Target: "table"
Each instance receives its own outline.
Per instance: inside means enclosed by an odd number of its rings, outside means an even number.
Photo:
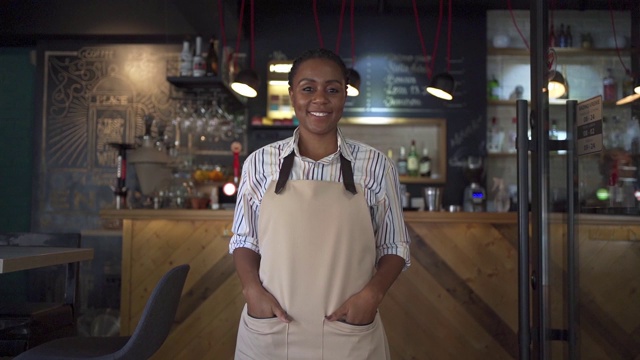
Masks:
[[[2,246],[0,249],[0,274],[10,272],[37,268],[55,265],[74,263],[93,259],[94,253],[94,249],[80,248],[50,247],[22,246]]]

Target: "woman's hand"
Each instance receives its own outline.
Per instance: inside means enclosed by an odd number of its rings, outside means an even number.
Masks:
[[[373,322],[382,297],[376,294],[371,288],[365,287],[365,288],[348,299],[335,311],[325,318],[329,321],[334,321],[339,320],[354,325],[366,325]]]
[[[268,318],[277,317],[282,321],[287,323],[291,321],[290,317],[282,308],[274,296],[261,286],[253,286],[255,287],[244,288],[243,294],[247,303],[247,312],[249,316],[256,318]]]

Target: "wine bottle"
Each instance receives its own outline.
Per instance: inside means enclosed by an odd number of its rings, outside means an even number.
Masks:
[[[407,157],[407,171],[409,176],[413,176],[417,177],[419,174],[419,162],[418,155],[416,149],[415,140],[412,140],[409,153]]]
[[[215,36],[212,36],[209,41],[209,47],[207,53],[206,64],[207,68],[206,75],[209,76],[217,76],[218,72],[219,62],[218,63],[217,44],[218,44]]]
[[[202,39],[199,35],[196,38],[195,52],[193,58],[193,77],[203,77],[206,73],[206,64],[204,59],[202,56]]]
[[[399,157],[397,161],[397,165],[398,175],[402,176],[407,175],[408,168],[408,164],[406,155],[406,151],[404,146],[400,146],[400,153]]]
[[[179,72],[180,76],[192,76],[192,62],[193,58],[190,49],[190,45],[188,40],[183,40],[183,47],[180,56]]]
[[[425,146],[422,151],[422,157],[420,158],[419,165],[419,173],[420,177],[431,177],[431,157],[430,159],[428,148]]]

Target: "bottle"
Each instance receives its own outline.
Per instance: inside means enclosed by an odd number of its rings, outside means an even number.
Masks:
[[[487,141],[488,145],[488,152],[493,153],[497,153],[501,151],[503,146],[504,136],[504,132],[497,122],[497,118],[493,116],[490,126],[488,130],[488,137]]]
[[[559,139],[558,135],[558,131],[557,120],[553,119],[552,119],[550,128],[549,133],[549,139],[552,140],[557,140]]]
[[[513,116],[511,125],[507,133],[507,140],[506,147],[505,151],[508,153],[515,153],[517,150],[517,118]]]
[[[218,59],[217,46],[218,44],[215,36],[212,36],[209,41],[209,47],[207,52],[206,63],[207,67],[206,76],[217,76],[218,72],[219,64]]]
[[[489,80],[487,84],[487,90],[488,98],[491,100],[498,100],[499,98],[499,83],[494,74],[492,78],[492,79]]]
[[[567,47],[567,41],[565,32],[564,28],[564,24],[561,24],[560,27],[559,32],[557,36],[557,41],[558,47],[562,48]]]
[[[431,159],[429,156],[428,152],[429,152],[427,147],[425,146],[422,151],[422,156],[419,161],[419,176],[428,178],[431,177]]]
[[[607,76],[603,80],[603,101],[617,101],[617,85],[613,77],[611,68],[607,68]]]
[[[189,47],[189,40],[183,41],[183,46],[182,51],[180,55],[180,63],[179,68],[180,76],[192,76],[192,62],[193,58]]]
[[[410,147],[410,150],[407,159],[407,172],[409,176],[412,176],[417,177],[419,174],[419,160],[418,155],[416,149],[415,140],[412,140]]]
[[[553,23],[551,23],[549,32],[548,47],[555,47],[556,45],[556,39],[555,34],[554,27]]]
[[[202,56],[202,39],[199,35],[196,38],[195,52],[193,58],[193,68],[192,66],[193,71],[192,75],[195,77],[203,77],[206,73],[206,64],[204,59]]]
[[[406,155],[406,151],[404,146],[400,146],[400,154],[398,159],[397,162],[398,175],[403,176],[407,175],[408,171],[408,164]]]
[[[494,178],[494,183],[493,190],[495,193],[494,200],[495,212],[505,212],[509,211],[510,205],[510,199],[508,191],[507,191],[504,183],[504,179],[500,178]]]
[[[566,47],[573,47],[573,39],[570,25],[567,25],[566,36]]]

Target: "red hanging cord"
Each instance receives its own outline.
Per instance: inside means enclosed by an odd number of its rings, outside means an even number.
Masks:
[[[335,53],[339,55],[341,38],[342,36],[343,27],[343,23],[346,6],[346,0],[343,0],[342,3],[340,16],[339,23],[338,33],[336,43]]]
[[[223,50],[226,46],[226,35],[224,23],[223,1],[224,0],[218,0],[218,9],[220,28],[220,37],[222,45]]]
[[[448,3],[448,20],[447,41],[447,72],[450,72],[451,46],[452,18],[452,1],[454,0],[449,0]]]
[[[242,27],[244,14],[245,0],[241,0],[241,5],[239,19],[236,44],[235,51],[236,54],[239,53],[240,47],[240,42],[242,35]]]
[[[254,17],[254,0],[250,0],[250,22],[251,20],[250,29],[250,42],[251,60],[250,64],[252,70],[256,69],[255,68],[254,66],[255,60],[254,62],[255,54],[254,56],[255,39],[254,22],[255,24]]]
[[[616,31],[614,17],[612,5],[612,1],[610,0],[608,2],[610,15],[615,45],[618,57],[619,60],[621,64],[625,71],[625,74],[630,75],[631,73],[629,69],[627,68],[622,60],[620,49],[618,45]]]
[[[355,0],[351,0],[350,11],[350,34],[351,50],[352,62],[351,67],[355,69],[355,46],[354,25],[354,6]]]
[[[324,48],[324,44],[322,36],[320,29],[320,27],[317,9],[317,0],[313,0],[313,11],[316,28],[317,35],[320,47],[320,48]]]
[[[432,53],[431,63],[430,70],[433,75],[435,62],[438,46],[440,35],[443,16],[444,0],[440,0],[439,5],[439,15],[437,28],[436,32],[436,36],[434,42],[434,49]]]
[[[425,61],[425,69],[427,77],[428,78],[430,77],[431,73],[429,66],[427,61],[428,57],[420,24],[416,0],[412,0],[414,15],[417,31],[420,42],[421,48]]]
[[[512,21],[516,29],[524,43],[528,51],[530,49],[529,44],[525,37],[521,31],[517,23],[512,9],[511,0],[507,0],[507,3],[508,9],[510,13]],[[551,19],[551,23],[553,27],[553,22]]]

